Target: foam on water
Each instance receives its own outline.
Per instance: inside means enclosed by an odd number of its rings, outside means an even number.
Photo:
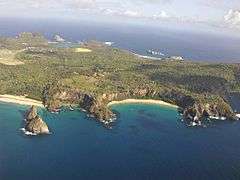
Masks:
[[[30,136],[36,136],[38,134],[34,133],[28,131],[24,128],[20,128],[20,129],[25,135]]]
[[[29,179],[39,180],[46,179],[58,180],[73,179],[90,179],[88,180],[103,179],[107,180],[134,179],[142,180],[149,179],[162,179],[166,180],[175,179],[186,180],[184,179],[207,180],[216,179],[220,180],[231,179],[239,179],[240,147],[239,141],[240,137],[240,122],[219,121],[215,121],[206,128],[189,128],[181,121],[175,109],[153,105],[146,105],[142,104],[136,105],[124,105],[114,106],[113,110],[118,113],[117,120],[112,129],[110,130],[93,120],[86,117],[86,113],[79,111],[64,111],[58,115],[50,113],[44,110],[40,112],[43,118],[55,134],[51,136],[40,136],[37,138],[25,138],[16,132],[22,125],[23,118],[21,112],[26,110],[27,107],[4,104],[0,105],[0,132],[1,136],[0,147],[1,156],[0,157],[0,179],[8,180]],[[25,128],[20,129],[27,136],[34,136],[34,134],[27,132]]]
[[[223,121],[227,119],[228,118],[224,117],[213,116],[208,117],[211,119],[218,120],[223,120]]]

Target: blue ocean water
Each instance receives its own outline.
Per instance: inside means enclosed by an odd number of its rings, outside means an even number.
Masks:
[[[46,20],[14,19],[8,19],[0,19],[0,36],[14,36],[21,32],[28,31],[42,33],[50,39],[55,34],[59,34],[69,41],[85,41],[89,40],[110,41],[115,42],[114,46],[129,50],[142,55],[148,55],[147,50],[153,49],[159,51],[167,56],[181,56],[189,60],[198,61],[221,62],[240,62],[240,37],[234,36],[218,33],[206,33],[200,32],[204,28],[200,29],[199,32],[194,32],[189,31],[183,27],[182,30],[177,30],[156,26],[141,25],[123,24],[115,24],[99,22],[83,21],[74,22],[50,20],[44,19]]]
[[[58,115],[49,113],[40,109],[40,114],[47,122],[52,132],[51,135],[29,137],[25,135],[19,130],[22,126],[23,114],[27,107],[16,105],[0,103],[0,180],[16,180],[21,179],[28,180],[32,179],[37,180],[42,180],[49,179],[53,180],[82,179],[86,180],[99,179],[110,180],[114,179],[125,180],[134,180],[177,179],[181,180],[192,179],[200,180],[225,179],[240,179],[240,145],[239,141],[240,135],[240,122],[220,122],[211,124],[206,128],[191,128],[187,127],[181,122],[175,109],[153,105],[135,104],[115,105],[112,108],[119,113],[118,121],[112,130],[106,129],[92,119],[87,118],[86,114],[77,110],[72,112],[62,112]]]

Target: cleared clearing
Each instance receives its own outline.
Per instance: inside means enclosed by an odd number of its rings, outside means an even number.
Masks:
[[[18,52],[19,52],[21,51],[13,50],[15,51],[11,50],[5,49],[0,49],[0,63],[6,65],[20,65],[24,64],[23,62],[16,59],[15,56]]]
[[[75,52],[83,53],[87,53],[92,52],[92,50],[85,48],[75,48]]]

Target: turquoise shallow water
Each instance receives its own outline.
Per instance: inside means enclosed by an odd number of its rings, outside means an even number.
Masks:
[[[112,108],[119,113],[118,121],[111,131],[106,129],[92,119],[87,118],[85,114],[79,111],[67,112],[63,112],[58,115],[51,114],[44,111],[40,112],[42,116],[47,122],[53,134],[51,135],[31,137],[23,135],[19,129],[22,127],[22,115],[27,107],[0,103],[0,180],[31,179],[37,180],[52,179],[56,180],[69,179],[102,179],[106,180],[119,179],[133,180],[158,179],[236,179],[240,179],[240,122],[219,122],[211,124],[206,128],[188,128],[180,121],[175,109],[171,109],[154,105],[134,104],[116,105]]]

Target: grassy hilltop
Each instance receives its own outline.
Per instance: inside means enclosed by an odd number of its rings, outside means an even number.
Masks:
[[[240,93],[240,64],[220,64],[200,63],[185,61],[175,61],[167,60],[159,61],[140,58],[126,51],[120,49],[108,47],[98,42],[92,42],[86,43],[81,47],[91,50],[86,52],[76,51],[76,48],[60,48],[53,44],[48,44],[47,40],[39,34],[24,33],[15,38],[0,38],[0,94],[25,95],[34,99],[41,100],[49,107],[53,108],[61,105],[64,103],[77,103],[98,117],[105,119],[109,116],[99,114],[109,113],[106,105],[109,101],[123,99],[128,97],[161,99],[171,103],[176,104],[195,115],[199,112],[204,112],[196,108],[205,109],[206,106],[217,106],[213,108],[218,110],[217,114],[224,115],[232,113],[228,97],[232,93]],[[87,100],[94,108],[83,105],[83,101],[86,101],[86,95],[92,97]],[[79,93],[78,97],[75,93]]]

